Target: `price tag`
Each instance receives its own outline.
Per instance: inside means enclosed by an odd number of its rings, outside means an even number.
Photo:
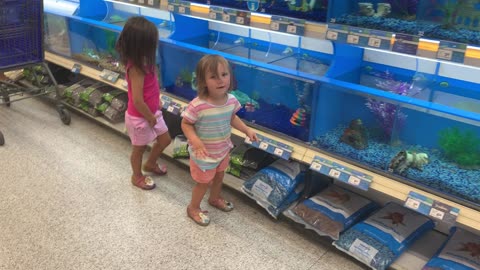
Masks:
[[[164,108],[166,108],[166,111],[175,115],[179,115],[183,110],[182,106],[179,104],[173,101],[170,97],[163,95],[161,96],[162,106]]]
[[[406,207],[414,210],[425,215],[429,216],[453,226],[455,223],[459,213],[459,209],[445,204],[427,197],[421,194],[411,191],[408,195],[404,205]]]
[[[349,34],[347,37],[347,43],[354,44],[358,44],[360,39],[360,37],[356,35]]]
[[[391,42],[393,34],[392,32],[386,32],[378,30],[374,30],[370,29],[369,31],[368,29],[368,40],[364,46],[376,48],[380,49],[389,50],[391,45]]]
[[[329,176],[336,178],[339,178],[341,174],[340,172],[334,169],[330,169]]]
[[[357,186],[361,183],[361,180],[359,178],[354,176],[350,176],[348,180],[348,183],[352,185]]]
[[[466,44],[452,42],[444,41],[440,41],[439,48],[437,52],[437,59],[440,59],[454,62],[459,63],[464,63],[467,46]]]
[[[243,17],[237,16],[236,19],[236,23],[238,24],[245,25],[245,18]]]
[[[210,5],[209,14],[209,18],[215,20],[223,20],[224,15],[223,12],[223,7],[211,6]]]
[[[445,215],[446,214],[442,211],[438,210],[434,208],[431,208],[429,215],[433,217],[438,219],[443,220],[443,219]]]
[[[189,1],[175,0],[168,0],[168,10],[172,12],[189,15],[190,13],[190,3]],[[148,0],[150,5],[150,1],[157,1],[155,0]]]
[[[296,19],[285,17],[277,16],[275,15],[271,17],[270,29],[276,31],[292,34],[299,35],[301,36],[304,35],[305,27],[305,20],[300,19]]]
[[[394,45],[393,43],[392,51],[413,55],[417,54],[419,39],[419,37],[410,35],[396,33],[395,36]]]
[[[143,5],[144,3],[145,5],[145,0],[138,0],[138,3]]]
[[[333,24],[329,24],[326,36],[327,39],[330,40],[338,42],[347,43],[348,36],[349,32],[349,26],[343,25]]]
[[[151,6],[155,6],[155,1],[153,0],[148,0],[148,5]]]
[[[293,148],[292,147],[272,139],[259,134],[257,134],[258,141],[252,142],[247,136],[245,139],[245,143],[252,145],[252,146],[279,157],[283,159],[288,160],[293,152]]]
[[[326,35],[327,39],[335,41],[338,39],[338,32],[329,30]]]
[[[122,83],[122,87],[126,89],[128,89],[128,83],[125,79]]]
[[[71,71],[72,72],[76,74],[79,74],[81,70],[82,66],[79,64],[75,63],[72,68]]]
[[[209,18],[215,20],[216,20],[217,16],[217,13],[210,11],[209,14]]]
[[[417,200],[409,197],[406,202],[405,205],[406,206],[409,208],[416,210],[420,207],[420,202]]]
[[[168,106],[167,111],[169,112],[173,112],[174,111],[174,107],[172,106]]]
[[[368,190],[373,178],[372,176],[368,175],[362,173],[337,163],[318,156],[315,156],[310,166],[310,169],[329,176],[334,178],[338,180],[356,187],[363,190]]]
[[[213,7],[215,8],[211,8],[210,15],[212,12],[212,10],[215,14],[215,18],[211,17],[211,19],[220,19],[224,22],[233,23],[243,25],[249,25],[250,21],[251,13],[247,11],[238,10],[229,8]],[[221,14],[221,17],[219,17],[219,14]]]
[[[119,73],[114,72],[106,69],[104,69],[99,75],[101,78],[112,83],[114,83],[118,80],[119,76]]]
[[[230,22],[230,15],[228,14],[223,13],[222,16],[222,20],[225,22]]]

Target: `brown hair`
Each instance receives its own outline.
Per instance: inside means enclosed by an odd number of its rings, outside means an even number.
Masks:
[[[204,98],[208,97],[208,90],[206,84],[206,75],[208,71],[214,74],[218,74],[218,66],[223,64],[228,71],[231,79],[232,73],[229,63],[223,56],[217,55],[206,55],[201,58],[196,67],[196,71],[197,87],[198,95],[200,98]],[[232,84],[231,82],[228,90],[231,90]]]
[[[145,68],[151,69],[150,68],[155,67],[157,50],[159,37],[158,30],[154,24],[143,17],[139,16],[135,16],[128,19],[116,43],[115,49],[119,54],[121,63],[126,66],[129,61],[136,67],[144,72],[148,72]]]

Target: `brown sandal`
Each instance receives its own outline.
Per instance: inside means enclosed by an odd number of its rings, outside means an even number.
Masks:
[[[210,219],[207,214],[209,212],[207,211],[203,211],[200,209],[192,209],[189,207],[187,207],[187,214],[189,218],[190,218],[196,223],[201,226],[205,226],[209,225],[210,221]]]
[[[156,186],[154,182],[150,177],[146,176],[142,176],[135,178],[135,176],[132,176],[131,181],[133,185],[140,188],[144,190],[150,190],[155,188]]]
[[[233,210],[234,208],[234,207],[233,203],[229,202],[222,198],[220,198],[213,200],[209,200],[208,203],[212,206],[220,210],[225,212],[229,212]]]
[[[146,167],[144,164],[142,170],[146,173],[157,175],[161,176],[167,174],[167,169],[166,165],[162,165],[156,164],[152,169],[150,168],[146,168]]]

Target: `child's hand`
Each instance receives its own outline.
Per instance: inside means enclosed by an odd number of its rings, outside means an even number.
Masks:
[[[247,129],[246,134],[245,132],[246,136],[250,139],[250,141],[254,142],[252,141],[258,141],[258,139],[256,133],[251,129]]]
[[[195,140],[197,141],[192,141],[192,150],[193,150],[196,157],[196,158],[201,159],[205,159],[208,155],[208,154],[204,145],[202,141],[200,140]]]
[[[152,128],[156,125],[157,121],[156,117],[154,115],[152,118],[148,119],[147,120],[149,124],[150,127]]]

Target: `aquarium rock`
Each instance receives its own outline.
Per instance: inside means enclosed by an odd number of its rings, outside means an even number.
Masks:
[[[391,160],[388,169],[389,172],[395,172],[400,174],[404,174],[408,168],[413,168],[417,169],[421,171],[424,165],[428,164],[429,160],[427,153],[418,153],[402,150]]]
[[[343,142],[357,149],[362,150],[360,149],[364,149],[369,146],[368,145],[367,133],[365,128],[362,123],[361,119],[355,119],[350,122],[349,127],[346,128],[340,139]]]

